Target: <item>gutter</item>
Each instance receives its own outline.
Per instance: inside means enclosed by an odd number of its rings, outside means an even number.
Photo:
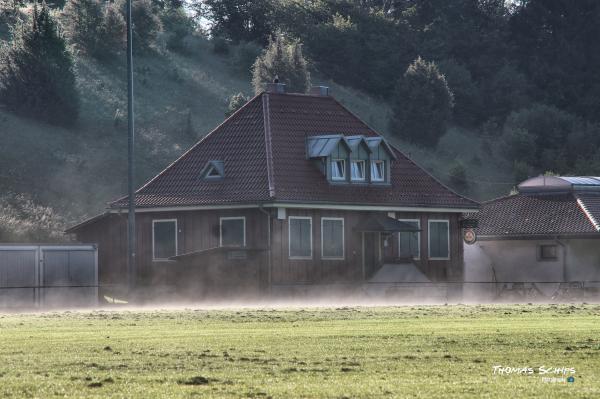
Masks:
[[[560,241],[558,237],[555,240],[556,243],[561,246],[562,250],[562,256],[563,260],[562,263],[563,275],[563,279],[564,283],[569,281],[567,277],[567,264],[566,257],[567,247],[564,243]]]

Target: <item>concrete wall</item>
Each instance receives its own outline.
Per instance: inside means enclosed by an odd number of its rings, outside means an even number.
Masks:
[[[489,282],[494,281],[513,282],[557,282],[553,284],[536,284],[546,294],[550,293],[558,287],[558,282],[567,281],[600,281],[600,239],[562,239],[560,240],[508,240],[480,241],[472,245],[465,245],[464,249],[465,265],[465,282]],[[476,300],[494,299],[496,284],[467,284],[464,291],[465,299]],[[539,260],[539,246],[544,244],[557,245],[557,256],[555,260]]]

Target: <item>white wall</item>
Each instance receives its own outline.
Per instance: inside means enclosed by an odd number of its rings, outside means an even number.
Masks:
[[[465,281],[474,282],[493,281],[494,271],[496,281],[515,282],[542,282],[585,281],[600,280],[600,239],[573,239],[559,241],[564,247],[555,240],[510,240],[480,241],[472,245],[464,245],[465,273]],[[492,299],[495,286],[491,284],[465,284],[465,299]],[[544,244],[557,245],[557,259],[549,261],[538,259],[539,246]],[[544,293],[553,291],[559,284],[537,285]]]

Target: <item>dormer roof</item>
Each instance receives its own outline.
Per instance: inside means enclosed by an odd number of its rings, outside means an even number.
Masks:
[[[352,150],[350,144],[344,135],[338,134],[326,135],[312,136],[307,138],[307,154],[308,158],[314,158],[327,157],[341,144],[345,146],[348,150]]]

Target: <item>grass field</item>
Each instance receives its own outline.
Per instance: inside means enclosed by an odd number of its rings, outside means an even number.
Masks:
[[[65,312],[17,315],[0,315],[0,397],[188,397],[359,398],[376,397],[492,397],[587,398],[600,397],[600,305],[524,305],[520,306],[427,306],[371,308],[195,310]],[[544,382],[543,377],[563,377],[555,374],[540,375],[537,367],[575,367],[574,382]],[[535,368],[532,374],[498,375],[493,372],[494,365]]]

